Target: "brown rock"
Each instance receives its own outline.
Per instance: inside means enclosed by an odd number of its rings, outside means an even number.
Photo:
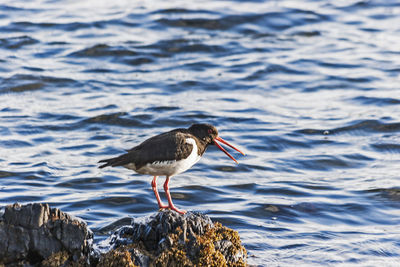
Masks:
[[[65,213],[56,208],[51,208],[46,204],[29,204],[25,205],[15,204],[6,207],[4,213],[0,215],[0,266],[43,266],[47,267],[96,266],[100,267],[129,266],[246,266],[246,250],[242,245],[237,232],[218,223],[213,223],[209,217],[203,214],[192,212],[182,215],[170,210],[162,211],[151,217],[145,222],[135,222],[131,225],[122,227],[110,237],[109,250],[101,254],[100,251],[92,248],[92,241],[93,235],[84,222]]]
[[[199,213],[189,212],[184,215],[179,214],[173,211],[168,210],[166,211],[161,211],[145,223],[135,223],[131,226],[124,226],[115,233],[111,240],[111,244],[114,250],[123,251],[128,252],[132,260],[139,266],[246,266],[246,260],[247,254],[245,249],[241,244],[239,236],[237,232],[218,223],[213,224],[209,217]]]

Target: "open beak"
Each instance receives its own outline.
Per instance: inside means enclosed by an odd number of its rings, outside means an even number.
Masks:
[[[220,145],[215,141],[218,141],[234,149],[239,152],[243,155],[245,155],[244,153],[220,137],[216,137],[214,140],[214,144],[221,150],[229,157],[234,161],[237,163],[238,163],[236,159],[232,156]]]

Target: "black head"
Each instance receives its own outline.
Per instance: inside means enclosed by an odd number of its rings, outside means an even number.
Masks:
[[[233,158],[223,147],[218,144],[218,142],[220,142],[234,149],[244,155],[244,153],[226,141],[220,137],[218,135],[218,130],[213,126],[209,124],[193,124],[188,130],[190,133],[194,135],[200,140],[206,144],[205,149],[208,145],[213,144],[215,145],[221,150],[229,157],[237,163],[236,159]]]
[[[194,124],[190,126],[188,130],[194,135],[207,144],[213,144],[216,137],[217,139],[218,135],[218,130],[213,126],[209,124]]]

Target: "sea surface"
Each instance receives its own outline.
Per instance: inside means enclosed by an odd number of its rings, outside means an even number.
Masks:
[[[248,264],[259,266],[398,266],[400,259],[400,4],[399,0],[279,1],[51,1],[8,1],[0,1],[0,204],[44,202],[84,219],[95,233],[97,242],[132,218],[144,218],[157,212],[158,207],[150,185],[151,176],[136,174],[124,168],[98,169],[97,160],[116,156],[152,136],[174,128],[188,127],[193,123],[211,123],[219,129],[219,135],[247,153],[246,157],[228,149],[240,164],[235,163],[215,147],[210,147],[199,163],[186,172],[172,178],[170,186],[175,205],[180,208],[204,213],[239,232],[249,255]],[[164,177],[158,181],[161,190]]]

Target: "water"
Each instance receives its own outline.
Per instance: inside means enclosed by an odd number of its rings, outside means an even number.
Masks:
[[[17,202],[45,202],[85,219],[100,241],[109,232],[133,218],[149,216],[158,210],[150,185],[151,177],[120,168],[97,169],[97,160],[115,156],[151,136],[175,128],[198,122],[212,123],[218,127],[221,136],[245,151],[248,156],[233,153],[240,163],[236,164],[215,147],[211,147],[200,162],[190,170],[173,178],[170,185],[174,203],[180,208],[202,212],[238,231],[250,255],[248,263],[263,266],[324,266],[329,265],[394,266],[400,261],[400,186],[400,96],[399,92],[400,56],[400,2],[396,1],[309,1],[147,1],[8,1],[0,3],[0,206]]]

